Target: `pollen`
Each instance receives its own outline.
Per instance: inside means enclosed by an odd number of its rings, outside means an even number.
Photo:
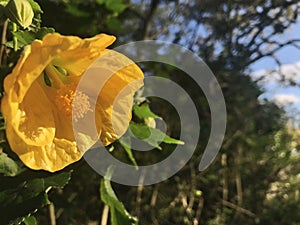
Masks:
[[[89,96],[88,96],[84,93],[80,91],[76,91],[76,87],[78,87],[74,84],[68,84],[57,90],[55,99],[55,103],[59,111],[64,113],[67,117],[72,117],[72,112],[73,114],[73,119],[76,121],[83,118],[89,111],[93,111],[91,109]]]

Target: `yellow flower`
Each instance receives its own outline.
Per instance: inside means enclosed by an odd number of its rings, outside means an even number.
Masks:
[[[91,38],[83,39],[72,36],[65,36],[55,33],[48,34],[41,40],[36,40],[24,50],[12,72],[5,79],[4,83],[5,95],[2,100],[1,105],[2,113],[6,120],[6,135],[12,150],[16,152],[25,165],[33,169],[41,169],[53,172],[59,170],[81,158],[83,154],[75,140],[72,123],[72,108],[73,110],[73,120],[79,120],[89,113],[94,113],[99,138],[105,146],[113,142],[126,131],[130,119],[134,92],[143,85],[143,72],[133,63],[113,73],[104,85],[96,99],[95,108],[91,108],[89,97],[84,93],[76,91],[76,101],[73,102],[77,85],[85,72],[94,61],[101,56],[108,55],[115,52],[106,48],[114,42],[115,37],[103,34]],[[103,71],[111,70],[110,65],[116,64],[120,59],[112,57],[106,57],[108,68],[99,68],[96,75],[100,77]],[[129,94],[119,96],[119,93],[129,86]],[[113,109],[114,100],[121,102],[118,107]],[[112,116],[113,112],[117,114],[117,121],[113,121]]]

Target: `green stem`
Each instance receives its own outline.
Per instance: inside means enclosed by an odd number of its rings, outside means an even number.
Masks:
[[[18,42],[17,38],[13,35],[13,47],[14,51],[17,51],[18,49]],[[13,28],[12,31],[15,32],[17,31],[17,24],[16,23],[12,23]]]

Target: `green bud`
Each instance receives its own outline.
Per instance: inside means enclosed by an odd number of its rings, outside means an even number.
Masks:
[[[156,128],[156,123],[155,119],[151,117],[148,117],[144,119],[145,124],[149,127],[154,128]]]
[[[32,22],[33,16],[34,18],[34,13],[31,4],[26,0],[10,0],[6,6],[5,7],[5,13],[6,15],[10,20],[23,28],[27,28]]]
[[[68,74],[67,70],[64,69],[64,68],[57,66],[53,66],[55,67],[57,71],[59,71],[62,75],[67,76]]]

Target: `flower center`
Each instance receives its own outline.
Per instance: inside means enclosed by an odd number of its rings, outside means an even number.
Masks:
[[[76,87],[78,87],[74,84],[67,84],[62,87],[56,91],[55,103],[59,110],[64,113],[67,117],[71,117],[73,111],[73,117],[75,121],[77,121],[85,116],[88,112],[93,110],[90,107],[90,101],[88,96],[84,93],[80,91],[76,91]]]

